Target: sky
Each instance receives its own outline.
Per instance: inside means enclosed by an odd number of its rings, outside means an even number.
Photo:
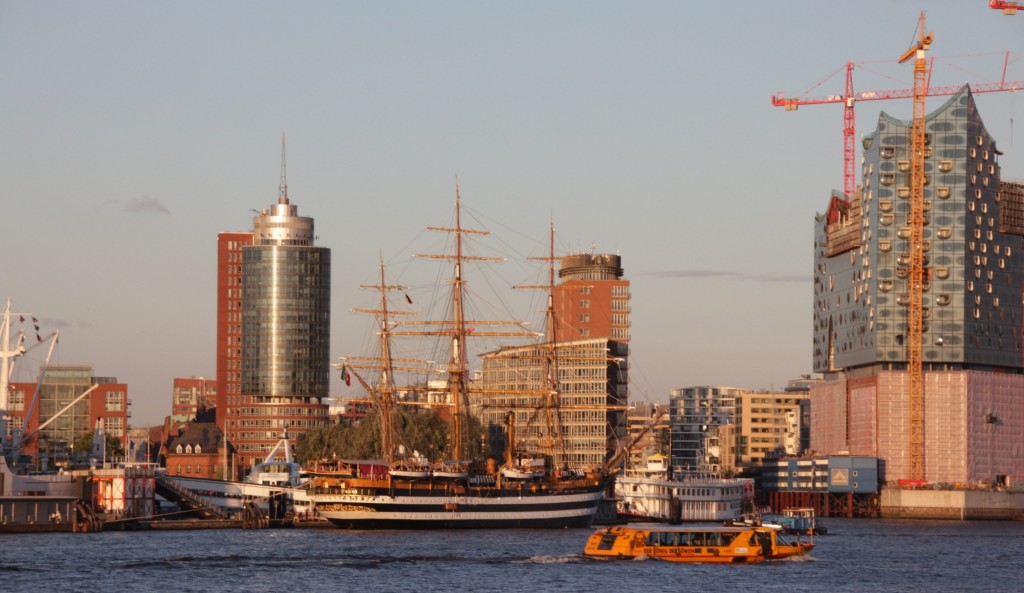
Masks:
[[[216,233],[251,229],[253,211],[276,203],[282,168],[282,134],[287,134],[287,190],[300,215],[314,217],[319,245],[332,248],[332,359],[358,353],[367,341],[367,319],[349,311],[374,301],[359,285],[375,282],[379,258],[417,301],[439,276],[409,256],[437,249],[439,237],[423,228],[451,224],[457,184],[467,225],[494,233],[480,240],[480,254],[509,258],[487,284],[498,295],[544,274],[543,263],[551,220],[556,228],[556,252],[619,253],[632,291],[630,399],[666,402],[671,389],[702,384],[773,389],[812,371],[813,221],[842,181],[842,107],[812,104],[790,113],[771,104],[771,96],[820,97],[844,92],[846,63],[853,62],[855,91],[911,88],[913,68],[896,60],[914,41],[921,10],[932,33],[933,86],[999,81],[1009,51],[1006,80],[1024,80],[1024,14],[1005,16],[982,0],[909,0],[726,2],[564,0],[555,2],[393,1],[4,1],[0,1],[0,235],[3,252],[0,295],[40,321],[40,334],[61,331],[52,364],[92,364],[95,374],[128,383],[133,427],[159,423],[169,413],[173,377],[215,377]],[[1010,92],[976,95],[982,118],[1000,146],[1004,178],[1024,179],[1024,98]],[[861,102],[856,109],[858,139],[874,129],[880,111],[909,120],[910,100]],[[540,321],[537,297],[509,296],[503,302],[519,319]],[[33,381],[46,348],[35,348],[19,364],[15,379]],[[331,395],[350,396],[334,375]],[[946,99],[929,98],[929,112]]]

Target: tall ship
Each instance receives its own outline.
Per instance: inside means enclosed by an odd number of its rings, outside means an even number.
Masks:
[[[362,359],[348,358],[341,365],[343,375],[353,375],[370,396],[380,417],[381,460],[339,461],[331,467],[312,468],[308,495],[320,516],[339,528],[358,529],[562,528],[591,526],[611,481],[604,467],[570,469],[554,467],[552,452],[517,449],[515,415],[509,411],[506,420],[506,448],[503,454],[472,458],[467,415],[471,388],[467,340],[484,336],[537,339],[541,334],[530,333],[523,323],[467,319],[464,268],[466,261],[494,259],[464,254],[463,236],[488,232],[463,228],[461,220],[461,199],[456,188],[455,222],[453,228],[427,227],[453,235],[453,253],[425,256],[450,261],[453,267],[448,318],[437,321],[403,321],[402,326],[419,325],[422,330],[396,330],[390,316],[413,313],[390,310],[388,292],[405,288],[386,283],[384,263],[380,263],[380,285],[364,287],[379,290],[379,308],[360,312],[373,314],[379,321],[380,352],[371,364],[359,364]],[[445,460],[430,460],[404,444],[397,420],[395,370],[412,371],[425,361],[393,357],[391,343],[394,336],[418,336],[440,338],[446,346],[445,391],[450,410],[449,447]],[[549,405],[557,405],[558,377],[549,371],[533,389]],[[553,331],[549,331],[546,352],[552,359],[556,351]],[[379,375],[373,385],[359,373],[371,369]],[[547,324],[553,315],[552,295],[548,293]],[[553,417],[551,413],[536,413],[538,419]]]

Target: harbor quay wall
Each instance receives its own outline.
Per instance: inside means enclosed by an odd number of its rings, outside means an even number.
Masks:
[[[72,532],[75,528],[77,499],[72,497],[26,496],[0,496],[0,533]]]
[[[977,520],[991,520],[1024,519],[1024,492],[956,490],[931,490],[883,489],[881,493],[880,516],[886,518]]]

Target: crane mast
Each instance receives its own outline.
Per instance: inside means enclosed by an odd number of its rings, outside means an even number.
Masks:
[[[900,57],[899,62],[905,63],[913,59],[914,78],[913,114],[910,149],[910,196],[908,223],[911,232],[909,242],[910,267],[909,274],[909,306],[907,322],[907,353],[909,416],[909,469],[910,479],[921,480],[925,479],[924,454],[924,387],[922,363],[923,321],[923,293],[928,274],[924,264],[924,201],[926,133],[926,97],[928,93],[926,52],[933,40],[932,34],[925,32],[925,17],[923,11],[919,18],[917,42]]]

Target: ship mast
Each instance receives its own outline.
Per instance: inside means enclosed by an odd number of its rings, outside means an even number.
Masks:
[[[456,182],[456,207],[454,227],[425,227],[429,230],[451,233],[455,236],[455,253],[443,254],[415,254],[418,258],[441,259],[451,261],[454,268],[451,292],[451,307],[449,319],[438,321],[413,321],[407,323],[439,327],[438,329],[418,331],[392,331],[393,336],[445,336],[449,339],[448,364],[446,370],[448,374],[448,392],[452,407],[451,434],[452,460],[466,460],[466,450],[463,418],[468,406],[468,358],[466,344],[468,337],[510,337],[521,338],[536,337],[535,333],[527,331],[522,322],[502,321],[468,320],[465,315],[465,298],[466,282],[463,275],[464,264],[469,261],[504,261],[504,258],[467,255],[464,250],[464,235],[490,235],[489,231],[463,228],[461,221],[461,198],[459,186]],[[518,326],[519,330],[509,331],[478,330],[478,326],[501,326]]]
[[[541,347],[541,371],[544,378],[543,388],[539,393],[544,397],[525,423],[527,427],[531,426],[542,411],[545,421],[543,430],[538,439],[538,444],[544,453],[554,458],[555,450],[561,448],[563,439],[561,420],[560,386],[557,349],[558,343],[557,322],[554,301],[555,279],[555,264],[556,258],[554,253],[555,233],[553,216],[549,226],[549,251],[547,256],[528,258],[532,260],[546,261],[548,265],[547,283],[542,285],[522,286],[516,287],[527,289],[544,289],[547,293],[547,306],[545,312],[545,332],[547,339],[545,344]]]
[[[464,306],[464,282],[462,274],[462,267],[465,256],[463,252],[463,230],[461,224],[461,198],[458,184],[456,184],[456,203],[455,224],[456,254],[454,265],[452,301],[453,334],[451,340],[448,389],[452,403],[452,438],[454,459],[464,459],[462,432],[462,405],[466,390],[466,377],[468,370],[468,359],[466,353],[466,330]]]
[[[553,455],[555,447],[560,446],[562,438],[562,433],[559,396],[560,392],[558,361],[556,350],[558,344],[557,335],[556,318],[554,304],[555,268],[554,241],[555,235],[553,217],[550,223],[548,265],[547,304],[545,324],[545,328],[548,338],[548,355],[545,359],[545,369],[548,391],[546,398],[545,413],[547,435],[540,441],[548,455]]]
[[[353,311],[377,316],[379,325],[380,353],[379,358],[347,357],[339,366],[351,373],[370,395],[378,407],[380,414],[381,446],[383,459],[390,464],[396,456],[398,436],[395,426],[396,414],[396,390],[394,378],[395,362],[391,349],[391,325],[390,316],[395,315],[417,315],[413,311],[391,311],[386,293],[393,291],[406,291],[407,287],[400,285],[389,285],[386,281],[385,266],[381,255],[380,260],[380,283],[375,285],[360,285],[360,288],[377,290],[379,294],[379,309],[353,309]],[[355,369],[372,369],[379,372],[376,384],[371,386]],[[401,359],[397,362],[425,364],[428,361]],[[405,368],[401,370],[422,370]]]

